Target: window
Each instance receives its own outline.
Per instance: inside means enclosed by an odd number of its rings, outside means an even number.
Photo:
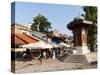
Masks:
[[[46,36],[42,36],[42,38],[46,38]]]

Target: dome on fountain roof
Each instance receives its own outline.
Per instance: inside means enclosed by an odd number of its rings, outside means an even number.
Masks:
[[[81,20],[86,19],[82,16],[78,16],[73,19],[75,20]]]

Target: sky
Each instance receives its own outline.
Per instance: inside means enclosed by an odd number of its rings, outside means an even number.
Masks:
[[[29,21],[30,22],[32,23],[34,18],[35,17],[39,14],[40,14],[46,17],[51,24],[51,25],[54,31],[54,29],[56,29],[60,32],[64,34],[66,34],[70,36],[72,36],[72,32],[71,31],[67,29],[67,24],[72,21],[75,17],[79,16],[84,13],[83,8],[82,10],[82,6],[76,5],[69,5],[57,4],[53,4],[39,3],[23,2],[16,2],[15,4],[15,9],[14,6],[12,3],[11,9],[12,7],[11,11],[12,9],[11,14],[11,18],[13,19],[12,21],[19,24],[25,25],[29,25]],[[14,8],[15,10],[15,12],[14,12]],[[14,13],[16,14],[14,16]]]

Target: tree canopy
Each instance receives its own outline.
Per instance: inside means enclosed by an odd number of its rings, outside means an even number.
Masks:
[[[52,29],[51,24],[48,20],[48,19],[44,17],[46,16],[43,16],[39,14],[39,15],[34,18],[33,20],[33,24],[31,25],[31,29],[34,31],[47,32],[48,32],[49,29]]]
[[[88,45],[90,46],[90,50],[93,51],[94,51],[94,46],[96,45],[97,39],[97,7],[89,6],[84,6],[83,9],[85,13],[84,17],[85,19],[93,22],[93,24],[91,28],[89,29],[88,30]]]

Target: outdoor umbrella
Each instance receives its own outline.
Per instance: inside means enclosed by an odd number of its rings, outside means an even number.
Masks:
[[[55,43],[51,42],[49,44],[56,48],[59,46]]]
[[[69,45],[63,42],[62,42],[57,45],[60,47],[71,47]]]
[[[22,45],[19,47],[25,48],[29,48],[36,49],[40,48],[44,49],[49,48],[53,48],[53,46],[49,44],[44,42],[45,41],[39,41],[41,42],[27,44],[26,45]]]
[[[53,46],[43,41],[41,41],[37,43],[38,46],[44,49],[49,48],[53,48]]]

